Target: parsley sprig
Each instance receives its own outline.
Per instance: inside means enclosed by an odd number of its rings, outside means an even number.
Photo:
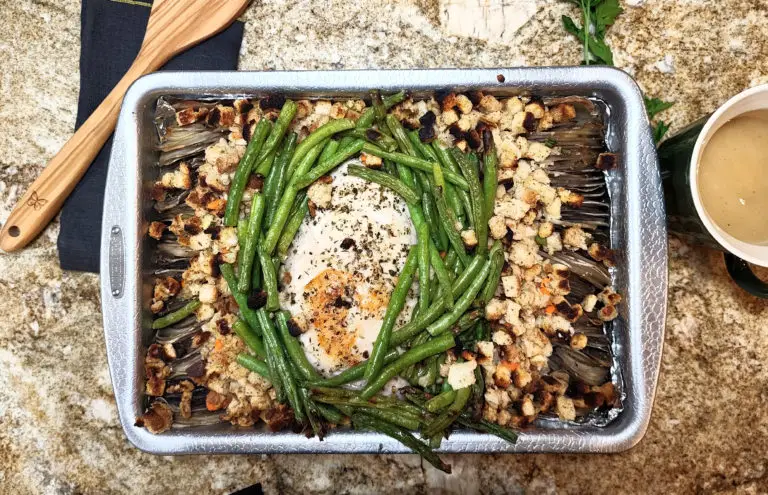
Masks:
[[[617,16],[624,11],[616,0],[567,0],[580,7],[582,15],[582,27],[577,26],[571,17],[563,15],[562,22],[566,31],[577,37],[583,43],[583,61],[584,65],[599,64],[613,65],[613,57],[610,49],[604,39],[607,28],[613,24]]]
[[[578,6],[581,11],[581,27],[570,16],[562,15],[562,23],[565,30],[576,37],[583,44],[583,65],[613,65],[613,53],[605,41],[605,35],[608,28],[613,25],[616,19],[623,11],[618,0],[565,0]],[[657,98],[644,97],[646,110],[651,120],[659,113],[671,107],[674,103],[663,101]],[[669,129],[669,124],[662,120],[657,120],[653,126],[653,139],[658,143]]]
[[[657,98],[650,98],[644,96],[645,107],[650,120],[654,120],[655,115],[671,107],[675,103],[671,102],[667,102]],[[657,120],[653,126],[653,135],[655,142],[659,143],[670,127],[668,123],[662,120]]]

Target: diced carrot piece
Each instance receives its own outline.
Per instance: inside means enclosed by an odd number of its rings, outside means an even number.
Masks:
[[[516,371],[519,367],[520,363],[503,360],[498,366],[503,367],[508,369],[512,372]]]
[[[215,411],[220,410],[222,406],[224,401],[222,396],[214,391],[209,391],[206,397],[206,409],[209,411]]]
[[[219,351],[221,351],[222,350],[224,345],[222,340],[219,338],[217,338],[214,344],[214,350]]]
[[[556,309],[554,305],[550,304],[545,309],[545,311],[546,313],[551,315],[552,314],[556,311]]]

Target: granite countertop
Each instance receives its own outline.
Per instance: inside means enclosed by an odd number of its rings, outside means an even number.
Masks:
[[[104,350],[97,275],[60,271],[55,247],[58,225],[54,222],[27,250],[0,256],[0,493],[174,493],[181,486],[197,493],[224,493],[261,481],[268,492],[324,492],[365,493],[377,491],[468,493],[479,492],[739,492],[768,492],[768,329],[768,305],[742,292],[728,280],[720,254],[670,240],[669,308],[662,367],[653,416],[645,439],[630,451],[616,455],[447,455],[456,473],[449,477],[425,465],[414,455],[356,455],[160,457],[141,453],[126,442],[118,422]],[[303,69],[459,67],[571,64],[580,62],[580,47],[560,27],[560,15],[574,10],[570,3],[540,0],[403,0],[395,3],[367,0],[352,2],[278,2],[268,0],[253,3],[245,15],[246,33],[240,61],[240,69]],[[745,87],[768,81],[768,6],[759,0],[625,0],[626,11],[608,33],[617,65],[634,76],[648,94],[677,102],[664,116],[675,130],[706,113]],[[5,103],[0,106],[0,223],[43,165],[71,135],[77,103],[79,42],[79,1],[16,0],[0,6],[0,91]]]

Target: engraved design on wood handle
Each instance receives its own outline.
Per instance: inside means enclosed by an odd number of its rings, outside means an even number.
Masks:
[[[27,205],[31,207],[36,211],[41,209],[48,201],[47,199],[41,198],[38,195],[37,191],[32,191],[30,198],[27,201]]]

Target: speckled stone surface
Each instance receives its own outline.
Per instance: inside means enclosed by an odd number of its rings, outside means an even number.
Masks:
[[[369,493],[374,492],[511,493],[722,492],[762,493],[768,489],[768,305],[739,291],[727,278],[719,254],[671,240],[669,315],[661,376],[652,421],[645,439],[628,453],[606,456],[548,455],[448,456],[456,474],[448,477],[421,463],[416,456],[279,456],[157,457],[141,453],[126,443],[118,423],[105,357],[96,275],[61,272],[55,252],[56,222],[27,249],[15,255],[0,254],[0,493],[177,493],[226,493],[258,481],[271,493]],[[448,28],[448,1],[420,0],[393,2],[362,0],[355,2],[255,2],[246,13],[247,28],[240,64],[241,69],[332,69],[378,67],[479,67],[579,63],[580,46],[560,28],[560,14],[573,11],[570,3],[539,1],[532,19],[516,33]],[[608,37],[617,65],[632,73],[649,94],[678,102],[665,116],[675,129],[711,110],[738,91],[768,79],[768,5],[764,0],[631,0]],[[0,4],[0,135],[0,223],[30,181],[72,133],[77,99],[80,1],[15,0]],[[512,0],[488,2],[506,7],[502,15],[516,16]]]

